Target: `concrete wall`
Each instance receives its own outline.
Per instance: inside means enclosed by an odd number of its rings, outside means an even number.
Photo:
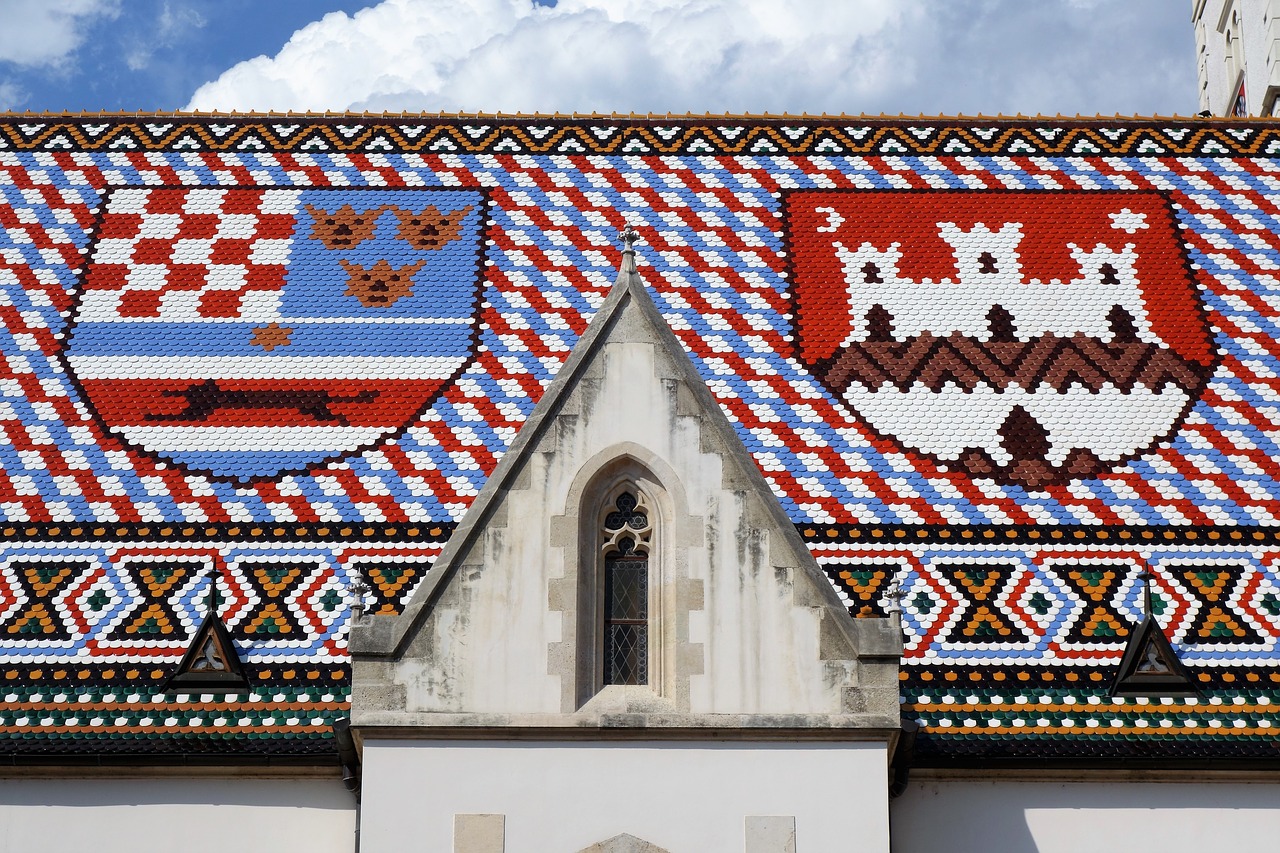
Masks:
[[[181,850],[187,853],[220,853],[263,850],[285,851],[304,850],[310,853],[352,853],[355,839],[355,800],[336,780],[148,778],[103,778],[0,778],[0,851],[18,853],[70,851],[104,853],[139,853]]]
[[[1213,850],[1263,850],[1280,848],[1280,784],[1233,782],[1056,782],[1013,780],[913,780],[905,794],[890,804],[894,853],[991,853],[1078,853],[1082,850],[1107,851],[1160,851],[1164,853],[1202,853]]]
[[[886,748],[876,744],[662,743],[471,742],[380,740],[365,743],[361,853],[446,853],[454,849],[455,814],[505,816],[505,849],[496,853],[574,853],[625,832],[673,853],[745,853],[747,816],[794,817],[797,853],[888,852]],[[773,851],[756,845],[759,853],[783,853],[785,846]]]

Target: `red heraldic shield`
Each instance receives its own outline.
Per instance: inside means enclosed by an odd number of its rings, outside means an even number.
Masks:
[[[793,256],[794,337],[799,357],[831,391],[879,435],[956,471],[1033,489],[1102,473],[1170,437],[1199,397],[1215,366],[1215,349],[1171,210],[1162,195],[1152,192],[802,191],[789,194],[784,202]]]

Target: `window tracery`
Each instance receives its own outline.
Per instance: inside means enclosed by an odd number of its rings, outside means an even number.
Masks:
[[[647,510],[633,491],[625,490],[614,500],[614,507],[605,517],[602,526],[602,557],[604,561],[603,654],[603,684],[639,685],[648,684],[649,632],[649,561],[652,527]]]

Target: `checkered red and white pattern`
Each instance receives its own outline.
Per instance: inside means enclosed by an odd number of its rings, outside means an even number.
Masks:
[[[92,321],[150,318],[172,322],[209,318],[234,318],[251,311],[257,294],[281,290],[284,284],[290,237],[294,229],[298,191],[282,191],[256,195],[213,189],[173,193],[153,192],[146,187],[114,191],[90,259],[94,267],[94,284],[81,308],[81,318]]]

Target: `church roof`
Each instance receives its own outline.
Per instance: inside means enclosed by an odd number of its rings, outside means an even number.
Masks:
[[[0,429],[0,735],[14,760],[95,755],[301,759],[332,755],[331,724],[347,714],[349,587],[363,577],[371,611],[396,612],[423,577],[605,297],[619,261],[615,235],[628,222],[640,232],[640,270],[664,315],[850,611],[881,613],[892,581],[902,589],[904,715],[921,723],[916,760],[945,766],[995,760],[1274,760],[1280,698],[1279,358],[1280,130],[1270,123],[1157,120],[646,117],[92,116],[0,115]],[[1142,617],[1142,572],[1152,573],[1156,616],[1202,697],[1109,697],[1128,634]],[[252,692],[236,695],[160,693],[200,623],[212,580]]]

